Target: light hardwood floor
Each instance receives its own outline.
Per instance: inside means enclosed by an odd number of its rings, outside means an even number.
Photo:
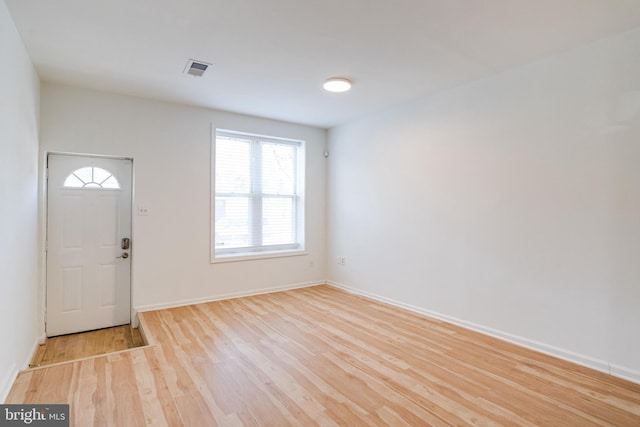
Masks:
[[[287,426],[431,425],[606,426],[640,426],[640,386],[492,338],[326,286],[315,287],[144,313],[139,317],[150,347],[20,373],[6,403],[70,403],[73,426],[136,426],[140,425],[187,426]]]
[[[142,346],[145,344],[138,329],[133,329],[129,324],[115,327],[48,338],[45,343],[39,346],[30,364],[31,367],[43,366],[124,350]]]

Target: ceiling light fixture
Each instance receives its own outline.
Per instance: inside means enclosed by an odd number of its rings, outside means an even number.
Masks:
[[[324,89],[330,92],[343,92],[347,91],[351,89],[352,83],[349,79],[340,77],[333,77],[326,80],[323,86]]]

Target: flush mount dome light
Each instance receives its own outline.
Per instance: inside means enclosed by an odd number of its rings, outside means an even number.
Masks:
[[[340,77],[333,77],[326,80],[323,86],[325,90],[332,92],[343,92],[347,91],[351,89],[352,83],[349,79]]]

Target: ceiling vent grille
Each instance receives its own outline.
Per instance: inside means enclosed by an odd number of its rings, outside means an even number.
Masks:
[[[201,77],[205,75],[211,65],[207,63],[201,61],[197,61],[190,58],[183,72],[190,75],[197,77]]]

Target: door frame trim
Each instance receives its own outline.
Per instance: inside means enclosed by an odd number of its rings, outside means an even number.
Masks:
[[[40,257],[38,262],[39,266],[38,289],[37,301],[38,305],[38,343],[43,344],[46,339],[47,303],[47,269],[48,217],[48,161],[49,155],[59,155],[81,157],[103,158],[117,160],[131,160],[131,238],[134,244],[129,252],[133,255],[135,243],[134,205],[135,197],[135,161],[133,156],[108,155],[50,150],[42,150],[39,159],[40,178],[38,184],[38,244]],[[131,327],[138,327],[138,322],[134,308],[134,281],[135,257],[131,256],[130,285],[130,307],[129,314]]]

